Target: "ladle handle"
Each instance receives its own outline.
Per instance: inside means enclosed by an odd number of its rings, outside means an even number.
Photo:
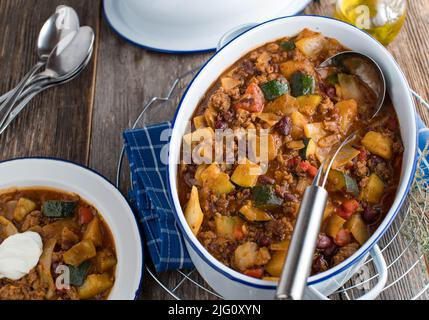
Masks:
[[[321,187],[311,186],[306,189],[299,212],[298,218],[294,230],[288,253],[277,291],[276,299],[281,300],[302,300],[307,282],[310,272],[317,240],[321,225],[328,197],[327,191]]]
[[[15,104],[30,81],[31,79],[45,64],[44,62],[38,62],[24,77],[18,85],[14,90],[12,94],[7,98],[5,102],[1,105],[0,110],[6,110],[2,116],[0,122],[0,127],[2,127],[7,120]]]

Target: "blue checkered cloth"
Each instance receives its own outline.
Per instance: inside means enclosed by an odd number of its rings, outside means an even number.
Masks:
[[[167,144],[171,133],[171,123],[164,123],[140,129],[125,131],[124,135],[126,151],[130,164],[132,184],[132,189],[130,196],[142,225],[145,239],[153,264],[158,272],[181,269],[191,269],[193,265],[184,244],[184,241],[174,216],[173,211],[172,201],[167,190],[167,169],[165,160],[168,156]]]
[[[429,128],[427,128],[420,116],[417,116],[418,132],[419,142],[419,148],[418,152],[419,152],[418,156],[420,157],[425,149],[429,142]],[[429,183],[429,158],[427,157],[423,159],[422,160],[420,164],[420,169],[423,175],[423,179],[428,183]]]

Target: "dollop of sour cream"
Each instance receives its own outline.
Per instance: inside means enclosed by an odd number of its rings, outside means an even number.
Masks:
[[[0,245],[0,279],[5,278],[12,280],[18,280],[30,273],[30,272],[38,263],[43,251],[43,243],[39,234],[34,232],[26,232],[24,233],[16,234],[9,237]]]

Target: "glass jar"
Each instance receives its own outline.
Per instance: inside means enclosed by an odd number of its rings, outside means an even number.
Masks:
[[[334,17],[338,19],[354,25],[370,34],[384,45],[387,45],[393,41],[400,31],[405,21],[407,10],[407,0],[337,0],[337,2]]]

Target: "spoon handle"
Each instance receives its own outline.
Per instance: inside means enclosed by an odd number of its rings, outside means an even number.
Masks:
[[[30,79],[27,85],[26,90],[29,90],[33,85],[38,84],[43,81],[46,80],[46,76],[41,74],[40,75],[36,75]],[[0,96],[0,112],[3,110],[5,105],[4,102],[15,92],[15,88],[14,88]],[[24,91],[21,96],[21,97],[26,95],[26,91]]]
[[[310,274],[317,239],[320,229],[324,212],[328,197],[327,191],[323,188],[316,186],[311,186],[307,188],[303,198],[294,230],[288,253],[277,291],[276,298],[279,300],[302,300],[307,283],[307,280]]]
[[[7,119],[3,125],[4,126],[0,126],[0,135],[9,127],[12,122],[19,114],[30,102],[33,98],[45,89],[46,88],[38,86],[36,87],[28,88],[24,93],[22,96],[25,97],[19,103],[9,114]]]
[[[15,104],[26,87],[29,83],[31,79],[45,64],[44,62],[38,62],[24,77],[13,92],[6,100],[2,105],[0,109],[5,110],[5,112],[1,118],[0,123],[0,127],[2,127],[6,121],[13,108],[14,104]]]

